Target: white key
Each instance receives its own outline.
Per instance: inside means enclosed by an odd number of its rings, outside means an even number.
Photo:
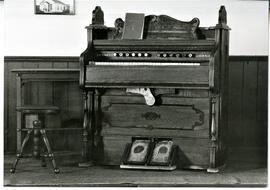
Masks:
[[[95,65],[116,66],[200,66],[200,63],[196,62],[184,62],[180,63],[172,62],[95,62]]]

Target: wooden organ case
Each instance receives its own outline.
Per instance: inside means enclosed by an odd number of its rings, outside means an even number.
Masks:
[[[114,27],[104,26],[103,13],[100,7],[96,7],[93,12],[92,23],[87,27],[88,37],[88,48],[80,55],[80,84],[84,93],[84,110],[83,157],[85,161],[93,160],[100,164],[109,165],[119,165],[125,145],[135,136],[169,138],[178,146],[177,163],[177,168],[206,169],[210,172],[217,172],[219,166],[223,165],[226,155],[226,138],[228,91],[228,59],[229,29],[227,23],[225,6],[221,6],[219,11],[218,24],[212,27],[199,27],[199,19],[195,18],[188,22],[180,21],[165,15],[157,16],[153,15],[145,16],[142,39],[122,39],[125,23],[121,18],[116,19]],[[154,97],[154,103],[150,106],[146,104],[147,98],[147,93]],[[129,93],[127,89],[135,89],[140,88],[145,92],[141,94]]]

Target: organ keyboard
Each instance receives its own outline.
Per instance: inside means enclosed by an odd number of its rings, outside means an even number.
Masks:
[[[200,66],[201,64],[202,63],[183,62],[181,63],[177,62],[173,63],[175,62],[94,62],[94,65],[107,66]]]
[[[226,149],[227,107],[228,91],[228,56],[229,28],[227,24],[225,7],[221,6],[217,25],[212,27],[199,27],[199,19],[195,18],[188,22],[180,21],[165,15],[151,15],[139,18],[145,19],[139,24],[145,28],[136,30],[144,33],[129,36],[139,36],[143,39],[123,39],[124,28],[130,28],[134,26],[124,27],[127,23],[132,24],[132,20],[124,21],[120,18],[116,19],[114,27],[104,26],[103,13],[99,6],[93,11],[92,24],[87,27],[88,37],[88,48],[80,55],[80,84],[84,93],[84,127],[83,140],[84,144],[83,159],[87,161],[89,153],[93,153],[93,158],[100,164],[120,165],[121,156],[125,145],[133,136],[163,138],[170,139],[179,149],[179,154],[177,158],[177,168],[195,168],[206,169],[210,172],[216,172],[218,166],[224,164]],[[89,136],[92,142],[90,148],[88,141]],[[130,31],[125,31],[125,34],[130,34]]]

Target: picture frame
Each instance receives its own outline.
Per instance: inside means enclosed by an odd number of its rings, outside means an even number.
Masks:
[[[34,0],[34,8],[35,14],[50,15],[74,15],[75,13],[75,0]]]
[[[177,169],[176,160],[178,145],[174,145],[172,138],[159,138],[145,137],[139,136],[141,137],[132,137],[132,142],[126,144],[121,160],[120,168],[125,169],[135,169],[156,170],[173,170]]]
[[[147,163],[149,158],[149,153],[151,152],[152,146],[152,139],[148,137],[132,137],[131,141],[133,141],[131,143],[127,143],[124,149],[121,160],[122,165],[143,165]]]
[[[149,153],[150,149],[151,141],[150,139],[137,139],[133,141],[130,148],[129,154],[127,158],[127,162],[130,164],[145,164],[148,158]]]
[[[175,147],[172,140],[166,140],[162,139],[160,140],[156,140],[153,149],[150,160],[149,165],[170,165],[172,161],[171,162],[172,158],[173,152],[175,148]]]

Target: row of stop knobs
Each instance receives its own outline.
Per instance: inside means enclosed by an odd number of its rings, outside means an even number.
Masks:
[[[114,53],[113,56],[118,57],[150,57],[151,55],[152,54],[146,53],[134,53],[136,52],[130,53],[123,53],[119,52],[121,53]]]
[[[191,53],[158,53],[157,56],[160,57],[186,57],[190,58],[195,57],[195,54]]]
[[[158,52],[157,57],[188,57],[190,58],[195,57],[195,54],[191,53],[159,53]],[[149,53],[134,53],[136,52],[130,53],[123,53],[119,52],[121,53],[114,53],[113,56],[116,57],[151,57],[151,54]]]

